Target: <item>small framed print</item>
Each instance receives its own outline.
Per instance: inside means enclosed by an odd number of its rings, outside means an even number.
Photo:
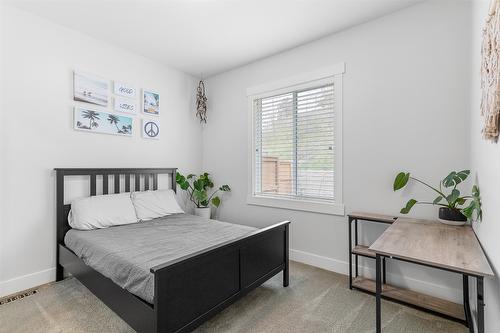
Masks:
[[[160,113],[160,95],[157,93],[147,90],[143,90],[143,113],[150,115],[159,115]]]
[[[115,97],[114,100],[114,110],[116,111],[134,114],[138,113],[137,112],[137,103],[133,100],[127,98]]]
[[[131,98],[135,98],[136,96],[136,89],[134,86],[124,83],[115,81],[114,84],[114,94],[117,95],[124,97]]]
[[[148,119],[142,119],[142,134],[143,138],[150,139],[159,139],[160,137],[160,124],[158,120]]]

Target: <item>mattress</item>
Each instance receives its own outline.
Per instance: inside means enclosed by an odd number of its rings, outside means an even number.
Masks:
[[[87,231],[72,229],[68,231],[65,237],[65,244],[70,249],[89,266],[110,279],[115,283],[137,296],[152,304],[154,300],[154,275],[150,272],[150,268],[198,251],[247,235],[257,229],[251,227],[211,220],[186,214],[175,214],[149,221],[101,229]]]

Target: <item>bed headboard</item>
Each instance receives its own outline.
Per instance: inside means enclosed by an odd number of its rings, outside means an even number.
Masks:
[[[169,174],[171,187],[176,192],[176,168],[56,168],[56,213],[57,235],[57,244],[64,244],[64,237],[66,233],[70,228],[67,218],[71,206],[64,204],[64,185],[66,176],[89,176],[90,180],[90,196],[95,196],[97,187],[97,176],[102,176],[102,194],[108,194],[109,190],[109,178],[112,174],[114,183],[113,189],[113,193],[117,193],[135,191],[141,191],[141,180],[143,178],[144,190],[156,190],[158,187],[158,175],[163,174]],[[120,175],[124,175],[124,188],[121,186]],[[131,188],[131,179],[133,175],[134,180],[134,184]]]

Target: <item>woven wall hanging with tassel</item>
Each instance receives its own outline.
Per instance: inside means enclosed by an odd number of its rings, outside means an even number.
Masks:
[[[499,137],[500,99],[500,7],[500,0],[492,0],[485,26],[483,30],[482,54],[481,73],[481,88],[482,92],[481,103],[481,114],[484,118],[483,135],[485,139],[497,142]]]
[[[205,91],[205,86],[203,80],[200,80],[198,85],[197,92],[196,107],[197,109],[196,116],[200,118],[200,122],[202,122],[206,123],[207,121],[207,99]]]

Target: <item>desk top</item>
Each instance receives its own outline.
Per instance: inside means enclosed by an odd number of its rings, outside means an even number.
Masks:
[[[347,215],[349,216],[349,217],[358,219],[378,222],[392,224],[397,218],[397,217],[386,215],[373,213],[357,212],[353,212]]]
[[[468,226],[452,226],[443,224],[437,221],[423,220],[400,217],[368,248],[376,253],[388,256],[392,256],[414,262],[479,276],[495,276],[488,262],[472,228]]]

